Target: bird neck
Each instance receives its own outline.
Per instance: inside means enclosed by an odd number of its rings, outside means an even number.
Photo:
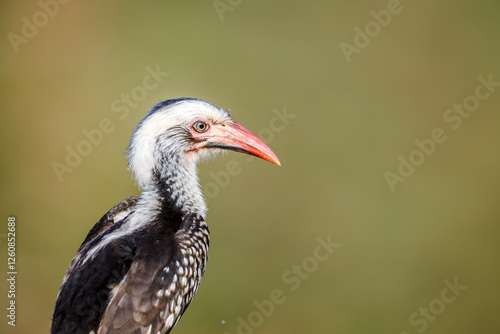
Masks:
[[[204,217],[207,210],[199,184],[197,173],[196,163],[192,161],[180,161],[180,159],[172,159],[167,162],[159,165],[163,167],[153,173],[153,181],[150,186],[145,192],[153,192],[154,196],[147,193],[145,197],[156,197],[156,205],[162,215],[180,215],[182,219],[187,215],[193,213],[199,214]]]

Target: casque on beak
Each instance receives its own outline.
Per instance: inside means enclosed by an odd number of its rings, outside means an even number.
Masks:
[[[280,161],[274,153],[263,141],[250,131],[241,125],[233,121],[222,124],[217,124],[213,125],[209,132],[204,136],[204,141],[196,145],[196,149],[205,147],[206,149],[211,147],[231,150],[248,154],[253,155],[277,165],[281,166]]]

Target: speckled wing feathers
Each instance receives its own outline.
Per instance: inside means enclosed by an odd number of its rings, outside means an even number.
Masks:
[[[128,333],[168,333],[178,321],[194,296],[198,287],[206,265],[209,241],[209,234],[208,227],[200,215],[191,214],[184,219],[179,229],[173,236],[171,242],[175,243],[175,247],[158,244],[156,248],[158,252],[165,252],[159,256],[155,256],[148,251],[138,251],[128,272],[120,284],[113,289],[114,296],[111,300],[102,319],[98,334]]]

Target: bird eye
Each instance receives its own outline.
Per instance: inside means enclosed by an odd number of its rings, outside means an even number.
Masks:
[[[209,126],[208,125],[207,123],[201,121],[197,121],[193,126],[196,131],[201,133],[207,131]]]

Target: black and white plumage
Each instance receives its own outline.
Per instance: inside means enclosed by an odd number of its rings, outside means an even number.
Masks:
[[[181,98],[164,101],[155,106],[136,128],[128,148],[129,166],[143,192],[138,196],[129,197],[118,204],[105,214],[90,231],[68,268],[60,288],[54,311],[51,334],[69,333],[100,334],[125,333],[168,333],[178,321],[196,293],[206,266],[209,242],[209,231],[204,219],[207,209],[198,183],[196,166],[198,161],[225,148],[254,155],[279,165],[277,157],[261,140],[245,128],[233,121],[227,111],[202,100],[190,98]]]

